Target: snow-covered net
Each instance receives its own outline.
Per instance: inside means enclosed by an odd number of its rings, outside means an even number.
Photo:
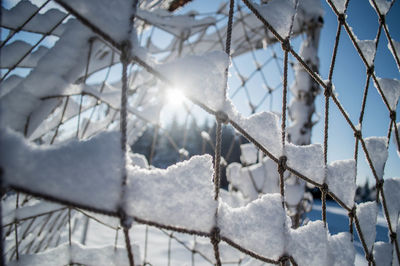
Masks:
[[[184,12],[186,1],[151,1],[48,0],[44,1],[21,1],[11,7],[2,7],[1,25],[0,154],[2,196],[1,212],[2,232],[1,250],[3,260],[9,265],[158,265],[167,261],[168,265],[193,264],[233,264],[354,265],[353,222],[368,264],[398,265],[400,258],[397,231],[399,224],[400,180],[383,175],[391,146],[400,153],[399,128],[396,117],[400,86],[399,80],[378,77],[374,64],[378,49],[386,39],[396,67],[400,70],[399,45],[391,36],[386,18],[394,4],[383,0],[372,0],[366,5],[376,13],[377,32],[375,40],[359,40],[350,26],[351,17],[346,16],[349,1],[328,0],[329,10],[337,19],[337,32],[332,35],[333,51],[324,51],[332,58],[326,78],[319,74],[318,48],[324,13],[319,0],[222,1],[208,13]],[[365,67],[366,84],[357,84],[362,100],[356,116],[346,110],[335,87],[335,75],[344,75],[336,59],[340,44],[347,35]],[[389,119],[387,135],[383,137],[364,137],[363,125],[369,91],[376,88],[387,111],[380,119]],[[175,139],[162,121],[165,114],[166,92],[178,87],[188,99],[183,103],[184,123],[181,138]],[[335,131],[332,115],[340,116],[354,142],[353,159],[329,161],[328,143]],[[356,204],[354,200],[360,157],[364,157],[376,182],[376,202]],[[349,230],[332,236],[327,225],[326,198],[329,194],[349,214]],[[306,190],[307,186],[320,189],[322,206],[321,221],[307,222],[303,214],[311,209],[312,197]],[[314,125],[319,100],[324,111],[320,144],[311,144],[311,131]],[[376,227],[380,205],[383,210],[389,234],[387,242],[376,242]],[[153,132],[147,157],[137,153],[131,146]],[[245,138],[250,142],[241,145],[241,163],[229,163],[232,150]],[[214,118],[216,124],[207,131],[196,121],[200,116]],[[197,137],[202,140],[201,154],[194,156],[192,144]],[[226,173],[229,190],[220,188],[221,173]],[[224,134],[226,128],[234,128],[235,135]],[[169,145],[173,150],[161,150],[162,145]],[[317,97],[322,88],[323,97]],[[329,112],[337,107],[338,113]]]

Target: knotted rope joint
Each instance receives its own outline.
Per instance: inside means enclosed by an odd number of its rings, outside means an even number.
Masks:
[[[376,183],[376,188],[377,190],[381,190],[383,188],[384,180],[382,179],[380,180]]]
[[[353,207],[348,213],[349,218],[354,219],[356,212],[356,207]]]
[[[385,25],[385,15],[381,14],[379,17],[379,23],[383,25],[384,23]]]
[[[279,261],[281,265],[285,265],[286,262],[290,260],[290,257],[287,255],[285,254],[281,256],[278,261]]]
[[[215,115],[217,121],[223,124],[227,124],[229,122],[229,118],[227,114],[225,112],[221,111],[217,111]]]
[[[372,253],[366,254],[365,259],[366,257],[366,259],[369,263],[373,264],[374,261],[373,254]]]
[[[329,189],[327,184],[325,183],[323,183],[320,189],[322,193],[325,193],[325,195],[328,193]]]
[[[357,139],[361,139],[362,138],[362,134],[360,130],[358,130],[354,132],[354,137]]]
[[[370,65],[372,66],[369,66],[367,70],[367,74],[370,76],[374,74],[374,65]]]
[[[211,243],[214,245],[218,245],[221,240],[220,235],[220,229],[217,227],[213,227],[213,228],[210,233],[211,235]]]
[[[128,64],[130,62],[131,58],[131,52],[132,46],[130,41],[129,40],[125,40],[121,42],[120,46],[121,52],[120,59],[121,63],[125,63]]]
[[[93,43],[97,38],[96,36],[91,36],[93,37],[90,37],[88,41],[89,43]]]
[[[281,156],[280,158],[279,156],[278,167],[278,171],[281,175],[282,174],[284,173],[286,169],[287,157],[285,156]]]
[[[125,211],[121,208],[118,208],[118,215],[120,219],[121,226],[126,229],[132,228],[131,227],[133,222],[133,218],[128,216]]]
[[[332,83],[330,80],[326,85],[324,92],[324,96],[326,97],[330,97],[332,94]]]
[[[281,45],[282,45],[282,49],[287,52],[291,50],[291,47],[290,42],[288,38],[284,39]]]
[[[391,110],[390,113],[390,119],[395,122],[396,120],[396,111]]]
[[[395,232],[391,232],[390,235],[391,242],[392,242],[396,241],[397,237],[397,233]]]
[[[338,16],[338,20],[341,25],[345,24],[345,14],[341,13],[343,14],[339,14]]]

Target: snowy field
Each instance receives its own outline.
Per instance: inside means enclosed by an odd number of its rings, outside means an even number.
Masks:
[[[170,239],[171,232],[143,225],[135,224],[130,234],[135,244],[140,245],[140,256],[142,261],[146,256],[146,261],[151,265],[211,265],[209,261],[213,261],[214,257],[213,250],[208,238],[197,237],[178,233],[173,233]],[[347,213],[338,205],[332,201],[327,201],[327,218],[329,230],[332,235],[349,230],[349,223]],[[91,219],[89,226],[89,234],[87,240],[87,246],[104,246],[114,243],[116,234],[114,230],[108,228]],[[223,242],[221,242],[222,258],[224,265],[238,265],[239,258],[242,258],[242,265],[266,265],[261,262],[249,258],[238,252]],[[381,209],[378,215],[376,230],[377,230],[376,241],[383,241],[388,242],[388,229]],[[354,244],[356,251],[355,265],[369,265],[365,259],[361,244],[354,228]],[[313,221],[321,219],[321,201],[315,200],[312,211],[306,216]],[[118,237],[118,245],[124,247],[124,240],[121,231]],[[110,217],[107,221],[112,224],[118,224],[118,220]],[[147,251],[145,251],[146,247],[146,230],[148,231],[147,238]],[[200,253],[192,253],[191,249],[196,249]],[[75,235],[75,241],[80,241],[79,236]]]
[[[340,232],[344,232],[349,231],[349,219],[345,210],[340,207],[336,202],[332,201],[327,201],[327,219],[329,230],[332,235],[336,234]],[[381,241],[388,242],[388,230],[386,221],[381,209],[380,210],[377,217],[376,234],[376,241]],[[354,227],[354,245],[356,249],[356,254],[355,265],[368,265],[368,264],[365,258],[361,243],[356,232]],[[306,216],[312,221],[321,219],[321,202],[318,200],[314,202],[312,211]]]

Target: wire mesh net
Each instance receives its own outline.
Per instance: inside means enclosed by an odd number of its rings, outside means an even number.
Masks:
[[[374,35],[360,41],[355,33],[359,24],[355,12],[362,4],[345,1],[327,1],[324,12],[318,1],[232,1],[211,4],[182,1],[78,1],[48,0],[36,2],[22,1],[12,7],[2,6],[1,79],[0,97],[2,201],[2,258],[5,263],[52,264],[116,265],[205,264],[257,265],[262,263],[302,265],[345,265],[354,263],[353,227],[368,264],[398,263],[400,258],[397,234],[398,220],[398,179],[388,179],[398,171],[399,135],[396,115],[400,86],[398,45],[389,31],[398,3],[373,0],[363,5],[374,22]],[[333,198],[348,215],[350,234],[332,235],[328,232],[327,196]],[[356,183],[367,170],[375,182],[377,200],[362,204],[354,203]],[[321,191],[321,222],[308,222],[305,214],[311,209],[312,199],[307,186]],[[378,208],[383,210],[388,233],[385,243],[375,241]],[[362,76],[352,83],[351,73],[346,73],[346,56],[358,62],[354,75]],[[334,17],[336,31],[331,31],[320,41],[325,18]],[[373,129],[377,120],[387,125],[385,129]],[[179,109],[171,106],[171,101],[179,102]],[[236,156],[240,144],[241,164]],[[182,91],[185,98],[181,100],[177,91]],[[339,250],[340,244],[349,251]],[[198,7],[199,12],[187,11]]]

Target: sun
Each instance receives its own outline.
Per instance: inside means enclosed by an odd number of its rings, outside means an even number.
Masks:
[[[179,106],[184,102],[185,98],[184,94],[183,94],[182,90],[176,88],[172,88],[167,90],[166,101],[167,99],[167,104],[171,105],[172,106]]]

